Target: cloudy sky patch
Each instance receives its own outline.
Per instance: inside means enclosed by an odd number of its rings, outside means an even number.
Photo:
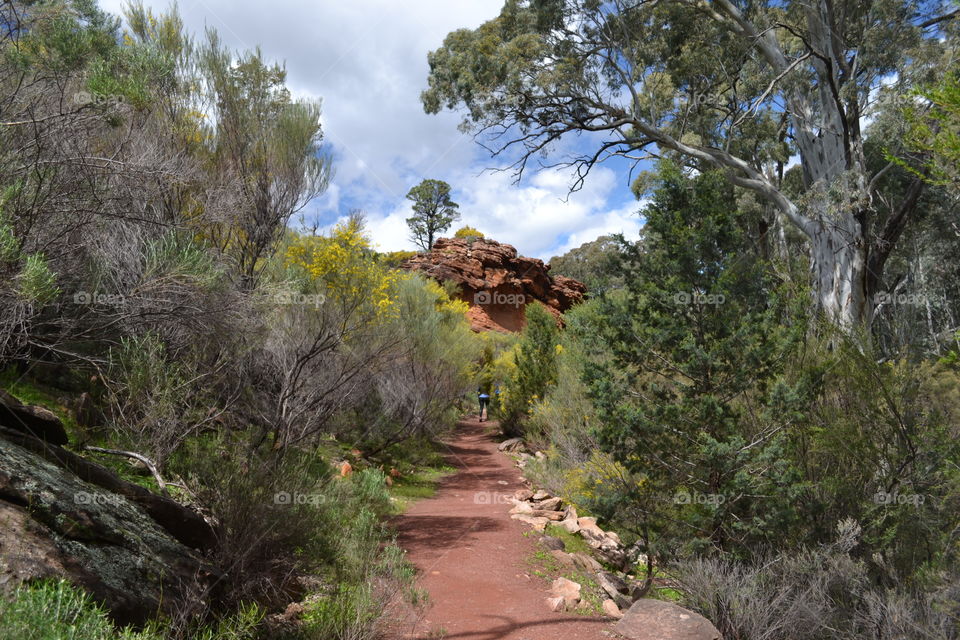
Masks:
[[[571,178],[568,170],[552,169],[525,173],[522,182],[515,186],[511,173],[483,171],[498,162],[456,127],[462,118],[457,113],[424,114],[419,98],[428,74],[427,53],[439,47],[447,33],[458,28],[474,28],[499,14],[503,0],[419,0],[402,3],[391,0],[355,0],[348,2],[277,0],[266,4],[232,0],[186,0],[178,5],[187,27],[200,39],[206,26],[216,28],[227,45],[242,50],[260,46],[267,59],[286,61],[289,85],[296,96],[322,99],[325,142],[335,161],[335,175],[329,191],[310,205],[304,214],[325,229],[357,208],[366,212],[373,238],[382,250],[413,249],[404,220],[412,213],[404,194],[423,178],[438,178],[450,183],[463,218],[454,228],[468,223],[492,238],[515,245],[521,253],[547,259],[606,233],[619,232],[635,237],[640,224],[639,205],[629,191],[625,165],[596,168],[581,191],[568,195]],[[100,0],[102,8],[120,14],[122,0]],[[164,0],[144,0],[158,13],[170,5]],[[590,144],[583,139],[569,144]]]

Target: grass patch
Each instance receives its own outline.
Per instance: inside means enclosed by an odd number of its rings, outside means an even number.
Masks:
[[[24,404],[40,406],[53,412],[63,423],[71,442],[76,442],[81,433],[74,417],[67,407],[62,405],[60,399],[64,394],[26,377],[18,375],[13,367],[0,371],[0,387]]]
[[[392,511],[396,514],[402,513],[416,501],[429,498],[435,494],[442,479],[456,472],[455,468],[445,464],[441,466],[421,469],[396,478],[393,485],[389,490],[393,507]]]
[[[571,533],[562,527],[554,524],[548,524],[545,530],[545,534],[559,539],[563,541],[565,545],[565,549],[567,553],[576,553],[581,552],[592,556],[592,549],[580,535]]]
[[[55,388],[42,384],[31,378],[18,375],[14,368],[9,368],[0,372],[0,386],[23,404],[39,406],[51,411],[62,421],[69,440],[68,448],[76,448],[83,444],[88,444],[105,448],[137,449],[129,444],[111,440],[106,433],[94,435],[79,427],[71,410],[62,403],[64,397],[72,395]],[[133,463],[127,458],[112,455],[92,453],[76,449],[81,455],[113,471],[122,479],[141,486],[153,492],[159,492],[159,487],[151,474],[145,469]]]
[[[559,561],[546,550],[540,549],[527,558],[527,564],[531,566],[531,574],[543,579],[551,580],[560,575],[563,568]]]
[[[441,481],[458,470],[448,463],[441,447],[438,443],[425,438],[414,438],[392,446],[377,457],[377,463],[392,476],[392,486],[388,487],[392,505],[391,512],[395,515],[402,513],[414,502],[433,497]]]
[[[531,574],[543,580],[548,584],[559,577],[564,577],[581,585],[581,602],[575,611],[569,613],[580,615],[603,615],[602,602],[606,596],[592,575],[573,569],[564,567],[548,550],[538,549],[525,559]]]
[[[152,622],[139,632],[130,628],[116,629],[103,608],[92,600],[88,594],[63,580],[51,580],[20,586],[10,599],[0,598],[0,638],[23,640],[164,640],[169,634],[161,623]],[[233,640],[254,640],[264,612],[251,605],[232,616],[226,617],[218,624],[194,630],[188,637],[192,640],[212,640],[229,638]]]
[[[680,590],[671,585],[675,583],[672,577],[667,574],[657,566],[653,567],[653,582],[650,589],[649,596],[654,598],[671,602],[681,602],[684,596]]]

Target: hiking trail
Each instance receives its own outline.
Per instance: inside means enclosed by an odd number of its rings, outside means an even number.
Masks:
[[[528,559],[537,550],[536,537],[522,535],[531,529],[507,514],[513,505],[506,499],[525,486],[509,455],[499,452],[492,422],[480,423],[475,415],[459,421],[456,432],[445,442],[448,462],[458,470],[443,480],[434,496],[415,503],[393,521],[398,533],[398,544],[407,551],[407,557],[418,570],[418,586],[430,593],[430,601],[420,616],[397,629],[397,639],[532,640],[595,640],[609,637],[612,619],[551,612],[546,605],[550,584],[534,574]]]

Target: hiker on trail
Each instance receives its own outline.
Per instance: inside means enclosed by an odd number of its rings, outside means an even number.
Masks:
[[[481,387],[479,387],[477,392],[480,409],[479,416],[479,420],[480,422],[484,421],[484,411],[488,406],[490,398],[489,394],[483,391]]]

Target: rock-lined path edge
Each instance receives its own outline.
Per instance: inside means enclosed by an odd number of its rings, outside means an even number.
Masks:
[[[528,560],[536,550],[536,537],[522,535],[530,528],[510,518],[508,511],[513,507],[508,498],[524,486],[520,473],[508,455],[498,451],[493,426],[472,416],[458,423],[456,431],[446,442],[448,462],[458,471],[444,479],[433,497],[419,501],[393,520],[400,546],[418,571],[418,586],[428,592],[431,600],[420,616],[395,628],[396,639],[533,640],[590,640],[611,638],[612,619],[550,612],[545,604],[550,585],[532,573]]]

